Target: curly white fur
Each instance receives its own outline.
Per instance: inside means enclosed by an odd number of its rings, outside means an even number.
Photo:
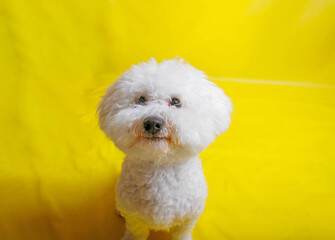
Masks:
[[[117,183],[116,196],[117,208],[126,220],[126,231],[123,240],[133,240],[147,239],[150,229],[169,229],[173,240],[187,240],[192,239],[191,232],[197,220],[203,211],[207,195],[207,187],[200,160],[198,156],[216,137],[224,132],[229,126],[232,107],[230,100],[219,87],[206,79],[206,75],[201,71],[196,69],[181,59],[166,60],[159,64],[153,58],[146,62],[133,66],[109,87],[99,106],[99,116],[100,126],[107,136],[114,141],[115,145],[127,155],[123,163],[121,174]],[[158,117],[164,121],[161,130],[153,136],[146,131],[143,121],[149,117]],[[172,101],[176,97],[180,102],[179,106],[174,105]]]

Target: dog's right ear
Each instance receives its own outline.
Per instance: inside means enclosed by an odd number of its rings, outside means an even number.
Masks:
[[[116,97],[117,91],[119,84],[119,79],[117,79],[113,84],[108,87],[105,94],[102,98],[98,106],[97,112],[99,120],[99,125],[101,129],[105,132],[107,136],[109,136],[108,129],[110,129],[108,118],[109,120],[112,116],[114,110],[115,112]]]

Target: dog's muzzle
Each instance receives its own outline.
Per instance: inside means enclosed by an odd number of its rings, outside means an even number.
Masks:
[[[150,116],[150,117],[145,118],[143,122],[143,126],[145,130],[148,134],[153,136],[159,132],[160,132],[164,124],[164,120],[162,118],[154,116]]]

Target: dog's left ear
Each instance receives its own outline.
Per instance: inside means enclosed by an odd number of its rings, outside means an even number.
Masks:
[[[211,109],[209,112],[211,119],[213,126],[214,124],[215,130],[215,135],[218,136],[220,135],[227,130],[229,126],[231,121],[232,103],[230,99],[221,88],[214,83],[210,82],[211,87],[210,85],[211,90],[210,91],[209,98]]]

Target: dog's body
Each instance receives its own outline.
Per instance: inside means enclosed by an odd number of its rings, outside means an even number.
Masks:
[[[125,159],[117,187],[117,208],[127,216],[127,212],[140,216],[144,223],[155,229],[169,229],[189,219],[196,219],[202,213],[207,195],[207,187],[202,168],[200,159],[195,157],[179,164],[163,165],[152,167],[154,163],[138,161],[131,159]]]
[[[207,195],[207,186],[198,154],[210,144],[214,139],[228,128],[230,121],[231,104],[229,98],[214,84],[206,80],[206,76],[200,71],[185,63],[181,60],[168,60],[158,64],[153,58],[149,62],[134,66],[113,84],[108,90],[99,106],[100,126],[119,148],[127,154],[123,164],[121,174],[117,184],[116,195],[117,208],[126,220],[126,231],[123,240],[131,240],[147,239],[150,229],[169,229],[173,240],[185,240],[192,239],[191,232],[197,220],[203,211]]]

